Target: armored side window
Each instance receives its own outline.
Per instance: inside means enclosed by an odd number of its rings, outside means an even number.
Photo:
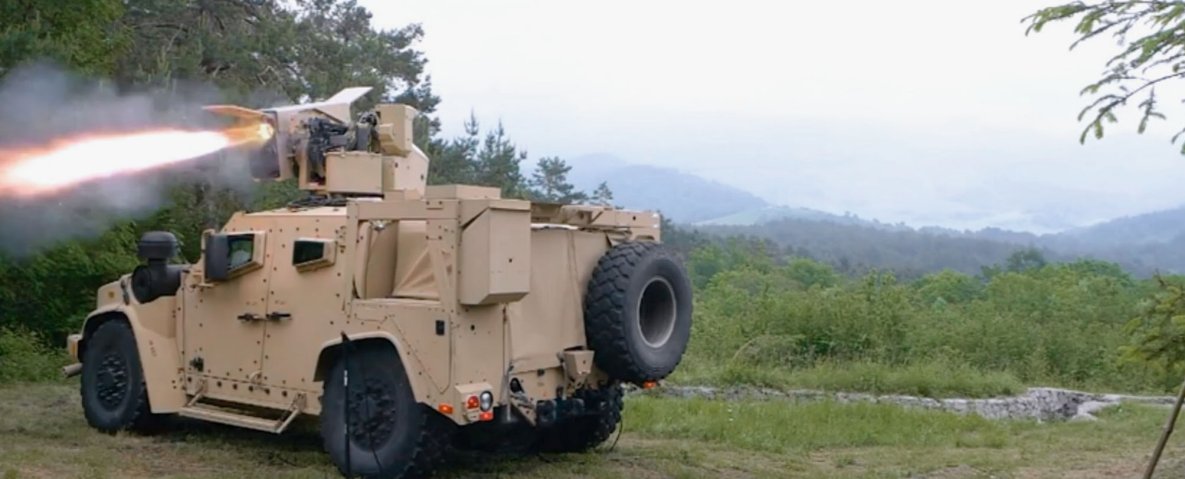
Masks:
[[[242,234],[240,235],[228,235],[229,257],[229,272],[250,264],[254,256],[254,235],[250,234]]]
[[[302,238],[294,241],[292,261],[293,265],[300,271],[306,271],[326,266],[333,264],[335,257],[334,240]]]
[[[204,238],[204,277],[206,281],[224,281],[262,267],[264,238],[265,233],[261,232],[218,234],[210,232]]]

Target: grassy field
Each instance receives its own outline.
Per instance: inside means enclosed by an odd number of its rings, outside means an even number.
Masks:
[[[441,477],[601,478],[880,477],[962,478],[967,477],[1137,477],[1166,415],[1164,409],[1124,406],[1105,411],[1102,421],[1091,423],[996,422],[945,413],[910,411],[886,405],[817,403],[733,403],[632,397],[627,403],[623,434],[614,448],[605,447],[590,454],[516,457],[493,457],[454,453]],[[0,387],[0,478],[65,478],[168,477],[183,478],[250,477],[322,478],[335,476],[315,432],[306,428],[281,437],[211,425],[188,423],[156,436],[102,435],[85,426],[73,383]],[[1179,477],[1185,470],[1185,443],[1175,440],[1167,453],[1163,477]]]

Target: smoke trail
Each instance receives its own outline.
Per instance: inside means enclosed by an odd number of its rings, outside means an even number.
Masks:
[[[109,83],[80,77],[53,65],[35,64],[14,70],[0,80],[0,149],[36,146],[55,139],[83,133],[101,132],[106,133],[168,127],[191,128],[214,127],[213,118],[201,113],[201,106],[221,102],[221,96],[212,88],[195,85],[178,86],[165,91],[122,93]],[[0,254],[21,257],[65,240],[97,236],[119,221],[144,217],[166,204],[168,187],[181,181],[202,182],[218,187],[228,187],[244,193],[250,190],[251,181],[246,162],[235,152],[229,151],[179,165],[143,173],[94,181],[54,195],[29,198],[0,198]]]

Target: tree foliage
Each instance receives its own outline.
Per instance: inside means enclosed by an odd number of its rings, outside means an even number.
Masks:
[[[828,265],[804,258],[775,259],[739,242],[722,242],[695,251],[688,260],[696,285],[696,319],[687,359],[680,372],[703,380],[728,382],[738,380],[793,387],[775,379],[788,373],[820,367],[880,366],[881,371],[940,364],[986,374],[1005,374],[1026,383],[1088,388],[1162,391],[1172,387],[1179,378],[1177,364],[1150,368],[1143,357],[1135,358],[1127,351],[1180,350],[1185,331],[1185,302],[1179,289],[1172,307],[1159,309],[1153,327],[1127,325],[1129,318],[1140,315],[1140,304],[1154,285],[1149,281],[1138,281],[1092,260],[1027,267],[1011,271],[1002,263],[999,274],[987,279],[950,271],[928,274],[914,281],[903,281],[890,274],[875,271],[855,277],[842,277]],[[1158,338],[1150,350],[1143,345],[1145,335]]]
[[[614,206],[614,196],[606,181],[601,181],[598,185],[589,198],[591,204],[603,206]]]
[[[546,202],[565,204],[579,203],[588,200],[588,195],[578,190],[566,179],[572,167],[558,157],[546,157],[539,160],[529,182],[531,189],[530,195],[532,200]]]
[[[1166,120],[1156,88],[1165,83],[1185,78],[1185,1],[1101,0],[1096,1],[1076,1],[1041,9],[1025,19],[1030,33],[1040,32],[1050,23],[1073,22],[1076,38],[1071,48],[1096,38],[1110,36],[1121,48],[1106,62],[1099,78],[1082,89],[1081,94],[1092,98],[1079,115],[1079,120],[1089,120],[1079,139],[1084,142],[1088,136],[1103,138],[1105,125],[1117,123],[1119,110],[1134,105],[1139,115],[1137,130],[1142,134],[1152,119]],[[1172,137],[1175,143],[1185,132],[1184,128]],[[1181,151],[1185,153],[1185,143]]]
[[[0,77],[21,63],[33,58],[47,59],[70,65],[79,71],[95,74],[108,74],[113,72],[117,58],[129,44],[125,30],[118,20],[125,14],[124,2],[117,0],[76,0],[67,2],[48,0],[11,0],[0,3],[0,17],[6,21],[0,28]]]
[[[266,102],[270,100],[301,101],[326,98],[347,86],[374,86],[366,102],[395,98],[431,113],[438,102],[422,75],[425,58],[413,45],[424,35],[418,24],[392,30],[376,29],[371,22],[371,13],[353,0],[300,0],[292,3],[275,0],[221,0],[215,1],[137,0],[127,2],[126,13],[119,22],[131,36],[130,49],[118,58],[117,81],[138,87],[172,87],[178,82],[200,82],[216,84],[224,93],[234,94],[247,101]]]
[[[375,27],[370,12],[352,0],[82,0],[67,2],[44,0],[19,0],[0,3],[0,18],[21,20],[0,25],[0,76],[19,64],[49,59],[71,69],[113,80],[122,92],[148,90],[171,98],[217,90],[223,101],[259,106],[325,98],[348,86],[371,86],[375,88],[358,106],[362,109],[379,100],[411,104],[423,113],[415,121],[416,142],[431,158],[428,183],[467,183],[499,187],[507,198],[532,197],[532,185],[520,170],[527,153],[515,144],[501,124],[484,132],[472,116],[460,138],[443,139],[434,113],[438,100],[424,71],[425,55],[416,47],[424,32],[416,23],[392,30]],[[200,254],[200,232],[218,227],[236,210],[279,207],[301,194],[291,182],[268,183],[232,189],[205,175],[179,175],[168,189],[168,202],[158,210],[141,217],[119,219],[106,233],[91,239],[46,244],[40,252],[19,258],[0,256],[0,327],[13,331],[30,331],[56,346],[64,335],[76,330],[83,314],[93,307],[95,288],[130,271],[137,263],[134,242],[145,230],[172,230],[180,238],[182,259],[194,262]],[[564,161],[554,158],[545,161],[555,167],[542,189],[560,201],[583,198],[566,183]]]
[[[1081,94],[1092,98],[1078,118],[1089,120],[1079,140],[1084,141],[1090,135],[1102,139],[1106,125],[1119,123],[1118,113],[1122,108],[1134,106],[1138,114],[1137,131],[1143,134],[1152,120],[1168,120],[1157,89],[1185,78],[1185,1],[1099,0],[1071,2],[1041,9],[1025,19],[1029,32],[1039,32],[1051,23],[1072,22],[1076,38],[1070,48],[1101,37],[1111,37],[1120,48],[1107,61],[1099,78],[1082,89]],[[1134,338],[1126,350],[1128,357],[1161,365],[1166,368],[1177,367],[1185,363],[1185,348],[1181,345],[1185,336],[1185,291],[1180,282],[1157,277],[1159,292],[1143,304],[1139,315],[1127,325]],[[1090,264],[1083,271],[1115,277],[1104,265]],[[1185,127],[1171,137],[1174,144],[1185,135]],[[1185,142],[1180,151],[1185,155]]]
[[[424,144],[435,142],[436,120],[431,116],[438,101],[423,73],[424,55],[414,46],[423,33],[418,24],[388,31],[373,26],[370,13],[353,0],[126,0],[82,0],[67,2],[44,0],[19,0],[0,3],[0,18],[21,20],[0,25],[0,76],[19,65],[50,59],[70,69],[112,79],[122,90],[150,90],[183,96],[200,84],[218,90],[229,101],[260,105],[324,98],[347,86],[375,86],[366,102],[388,99],[409,103],[426,113],[416,126],[425,133]],[[198,257],[200,231],[221,225],[232,212],[250,207],[279,206],[297,193],[290,183],[264,184],[251,191],[232,190],[201,175],[178,178],[170,189],[167,206],[145,217],[124,218],[99,237],[47,245],[39,253],[20,258],[0,257],[0,326],[40,333],[40,337],[57,345],[64,334],[76,330],[83,314],[93,307],[95,288],[130,271],[138,262],[134,255],[136,238],[147,229],[175,231],[182,243],[182,255],[192,261]]]

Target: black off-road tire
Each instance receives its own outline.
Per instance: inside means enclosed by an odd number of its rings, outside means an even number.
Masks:
[[[346,390],[342,383],[345,363],[339,357],[324,382],[320,422],[323,445],[340,472],[347,477],[383,478],[398,479],[428,477],[442,461],[450,445],[454,425],[446,418],[416,402],[409,380],[397,353],[390,348],[367,345],[349,353],[349,391],[352,398],[350,416],[350,443],[348,449],[345,443],[345,410]],[[350,455],[350,469],[346,467],[347,448]]]
[[[610,438],[619,425],[624,407],[623,392],[620,384],[615,384],[596,390],[581,390],[574,396],[584,400],[587,407],[597,409],[595,413],[566,419],[551,427],[542,431],[539,438],[538,449],[543,452],[566,453],[584,452],[600,445]]]
[[[681,262],[666,246],[655,242],[637,241],[616,245],[601,257],[589,281],[585,298],[585,329],[589,346],[595,351],[594,360],[597,366],[615,379],[638,384],[663,379],[673,371],[681,360],[690,338],[692,315],[692,297],[691,284]]]
[[[80,392],[85,418],[90,426],[104,433],[112,434],[121,430],[130,430],[138,432],[153,432],[160,427],[163,416],[151,414],[146,384],[134,334],[129,324],[123,320],[109,320],[99,326],[87,340],[83,355]]]

